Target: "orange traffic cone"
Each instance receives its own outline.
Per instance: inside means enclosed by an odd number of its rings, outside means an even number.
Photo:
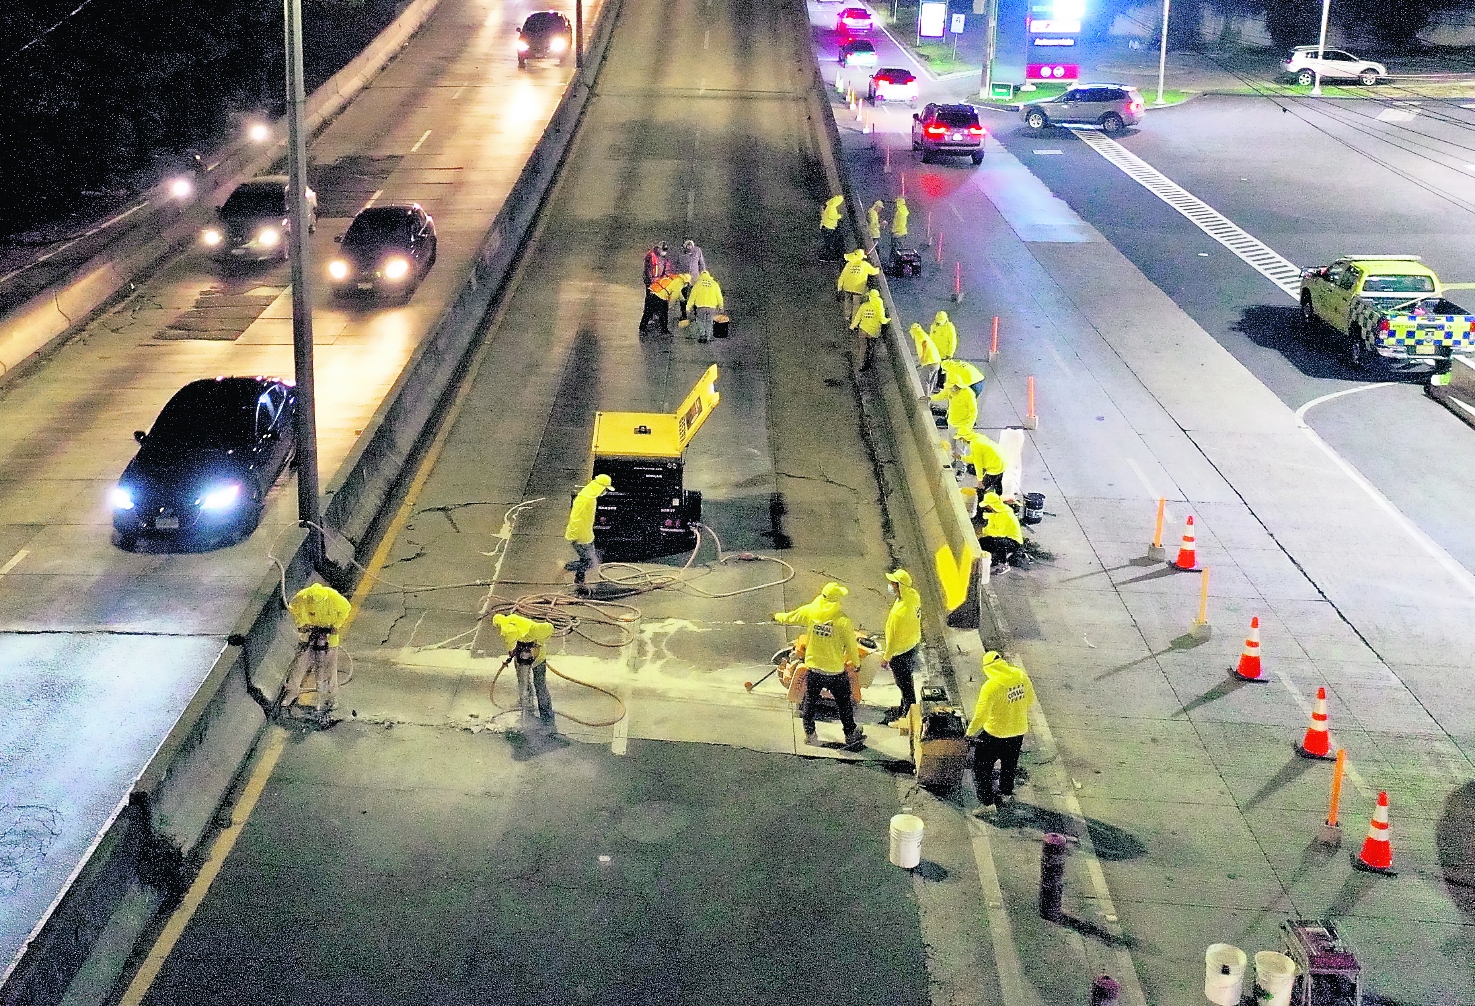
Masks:
[[[1262,676],[1259,649],[1259,623],[1257,615],[1252,620],[1248,635],[1235,673],[1238,678],[1249,682],[1264,683],[1269,680]]]
[[[1360,851],[1353,860],[1353,865],[1360,869],[1393,875],[1391,843],[1388,836],[1389,828],[1388,796],[1386,792],[1380,792],[1377,805],[1371,821],[1367,837]]]
[[[1331,760],[1335,758],[1331,751],[1328,729],[1328,719],[1325,687],[1319,687],[1316,702],[1307,731],[1302,742],[1294,750],[1303,757]]]
[[[1187,519],[1180,549],[1174,564],[1178,568],[1184,570],[1193,570],[1196,566],[1195,538],[1193,529],[1194,519],[1190,514]]]

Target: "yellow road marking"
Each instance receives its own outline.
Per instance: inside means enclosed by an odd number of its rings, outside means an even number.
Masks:
[[[934,557],[935,567],[942,590],[945,604],[949,612],[953,611],[966,600],[974,564],[982,555],[981,551],[966,547],[963,556],[955,557],[951,549],[946,543],[937,549]]]

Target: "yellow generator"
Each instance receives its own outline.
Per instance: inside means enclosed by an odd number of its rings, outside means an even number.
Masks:
[[[599,550],[606,558],[640,560],[694,550],[701,513],[701,492],[685,489],[683,450],[721,399],[715,388],[719,368],[714,364],[707,369],[674,413],[596,412],[593,435],[593,475],[608,474],[613,488],[598,498],[594,531]]]

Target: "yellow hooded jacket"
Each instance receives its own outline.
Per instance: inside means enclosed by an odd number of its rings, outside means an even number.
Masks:
[[[941,363],[941,369],[946,376],[947,381],[959,386],[970,386],[982,382],[985,378],[984,373],[974,365],[966,360],[949,359]]]
[[[897,584],[898,594],[888,613],[885,628],[885,641],[881,657],[888,661],[895,656],[915,648],[921,642],[920,611],[920,594],[912,585],[909,573],[905,570],[897,570],[888,575],[888,579]]]
[[[998,445],[985,435],[969,428],[959,433],[958,438],[968,445],[963,459],[973,466],[978,475],[995,475],[1003,473],[1006,467],[1006,462],[999,449]]]
[[[956,430],[971,429],[978,419],[977,397],[971,388],[948,385],[931,397],[931,401],[948,402],[947,417],[948,425]]]
[[[978,737],[982,732],[997,738],[1020,737],[1028,731],[1028,710],[1036,697],[1031,682],[1023,668],[1006,662],[996,651],[989,651],[982,657],[982,669],[985,681],[980,691],[974,713],[966,732],[969,737]]]
[[[500,613],[493,616],[493,624],[500,634],[506,649],[510,652],[520,643],[535,643],[533,664],[543,663],[545,656],[545,644],[553,635],[554,625],[545,621],[537,620],[513,613]]]
[[[302,631],[310,627],[325,627],[331,630],[327,640],[330,646],[340,645],[340,633],[352,610],[350,602],[333,588],[315,583],[303,588],[297,592],[287,606],[297,628]]]
[[[937,347],[928,334],[920,325],[914,322],[909,326],[909,333],[913,338],[918,358],[919,364],[924,366],[941,363],[941,358]]]
[[[858,665],[860,658],[854,626],[850,618],[844,614],[839,603],[840,599],[848,595],[848,590],[840,584],[832,582],[825,585],[820,595],[807,604],[788,612],[776,612],[773,619],[781,624],[801,626],[807,636],[804,663],[813,670],[832,674],[844,673],[847,664]]]
[[[594,541],[594,524],[598,497],[611,488],[611,480],[608,475],[600,474],[583,487],[574,499],[564,535],[565,539],[573,543],[588,544]]]
[[[879,240],[882,235],[882,224],[880,218],[880,211],[883,206],[881,201],[877,200],[870,207],[867,214],[867,220],[868,234],[873,241]]]
[[[821,229],[832,230],[838,226],[841,217],[840,208],[843,203],[843,196],[836,195],[831,197],[823,207],[820,222]]]
[[[866,259],[866,253],[860,248],[845,254],[846,263],[837,279],[837,290],[847,293],[860,294],[867,292],[869,277],[879,274],[879,269]]]
[[[900,238],[908,235],[908,227],[909,209],[904,197],[898,197],[895,201],[895,207],[891,226],[891,230],[894,237]]]
[[[989,517],[980,533],[980,537],[1003,537],[1022,544],[1023,540],[1022,529],[1018,517],[1013,510],[996,492],[986,492],[982,499],[982,505]]]
[[[869,338],[875,338],[879,336],[882,326],[889,321],[879,290],[872,290],[866,300],[859,305],[853,315],[850,324],[850,329],[858,329]]]
[[[724,305],[723,296],[718,284],[708,271],[703,271],[693,284],[687,298],[688,307],[695,308],[721,309]]]
[[[944,360],[951,359],[957,351],[957,333],[955,327],[945,311],[938,311],[928,333],[936,345],[939,353]]]

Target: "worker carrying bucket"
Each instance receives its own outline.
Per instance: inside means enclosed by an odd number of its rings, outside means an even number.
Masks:
[[[549,622],[533,619],[513,613],[501,613],[493,616],[493,626],[497,629],[508,652],[508,658],[502,664],[503,669],[510,663],[515,663],[522,725],[525,730],[533,725],[535,715],[540,726],[548,734],[555,733],[555,714],[546,681],[547,670],[545,645],[554,632],[554,626]]]
[[[304,689],[305,680],[309,671],[313,673],[316,699],[315,718],[323,725],[330,725],[332,713],[336,705],[338,682],[337,669],[340,634],[352,610],[350,602],[335,590],[321,583],[314,583],[298,591],[286,606],[293,618],[299,635],[298,649],[288,676],[280,707],[290,713]]]

